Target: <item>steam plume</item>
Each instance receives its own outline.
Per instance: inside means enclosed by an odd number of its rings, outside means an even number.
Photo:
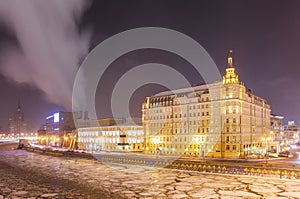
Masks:
[[[67,109],[71,109],[71,98],[73,82],[80,61],[84,55],[88,52],[90,37],[89,31],[78,31],[77,25],[85,9],[90,5],[91,1],[83,0],[51,0],[47,1],[33,0],[14,0],[4,1],[0,1],[0,21],[6,24],[12,31],[15,35],[18,41],[18,45],[13,45],[9,43],[3,44],[1,46],[0,58],[1,72],[19,83],[28,83],[41,89],[46,95],[48,100],[56,104],[61,105]]]

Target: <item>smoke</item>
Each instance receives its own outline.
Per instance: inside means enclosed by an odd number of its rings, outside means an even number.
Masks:
[[[47,1],[33,0],[0,0],[0,21],[7,25],[14,34],[17,39],[17,44],[7,43],[1,45],[0,58],[0,68],[2,73],[18,83],[27,83],[36,87],[43,91],[49,101],[62,106],[67,109],[71,109],[71,101],[73,82],[81,60],[87,54],[90,43],[90,30],[79,31],[78,24],[83,13],[91,3],[91,1],[83,0],[51,0]]]

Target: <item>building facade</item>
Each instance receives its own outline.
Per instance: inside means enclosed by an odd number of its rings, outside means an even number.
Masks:
[[[299,125],[297,124],[293,121],[288,121],[288,124],[286,125],[284,125],[284,133],[283,140],[284,146],[286,146],[298,143],[299,141]]]
[[[281,143],[283,141],[284,135],[284,126],[283,121],[284,117],[282,116],[271,114],[270,120],[271,122],[271,132],[272,140],[277,141]]]
[[[162,92],[147,98],[142,105],[142,117],[145,136],[145,153],[157,153],[173,155],[181,155],[207,157],[236,158],[246,158],[253,153],[262,153],[265,149],[265,139],[270,136],[270,106],[266,100],[254,94],[252,90],[246,88],[244,84],[240,82],[233,66],[232,52],[230,51],[226,73],[221,81],[208,84],[199,85],[188,88]]]
[[[144,148],[143,143],[144,145],[143,137],[144,139],[143,132],[143,127],[132,122],[128,122],[128,120],[124,119],[106,119],[102,120],[91,122],[90,121],[88,126],[78,128],[78,148],[87,150],[102,151],[136,151],[142,152]]]
[[[273,153],[278,153],[284,150],[285,149],[284,138],[284,126],[283,121],[284,117],[279,115],[271,114],[270,120],[271,122],[271,135],[270,133],[271,139],[272,142],[271,142],[269,150],[270,151]]]
[[[9,133],[11,137],[23,137],[27,135],[27,124],[24,118],[24,115],[21,109],[21,108],[20,104],[19,104],[15,113],[14,116],[9,118],[8,125],[9,129]]]
[[[73,147],[75,141],[76,133],[75,126],[73,118],[73,113],[71,112],[65,112],[61,111],[53,114],[47,117],[46,118],[46,122],[44,126],[38,132],[38,139],[40,144],[53,146],[62,147],[69,147],[67,148]]]

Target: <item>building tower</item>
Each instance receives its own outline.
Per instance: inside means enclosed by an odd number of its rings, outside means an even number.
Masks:
[[[238,83],[238,75],[235,74],[235,69],[233,65],[232,50],[229,51],[228,61],[228,65],[226,69],[226,73],[224,77],[223,75],[223,84],[227,84]]]
[[[21,108],[20,103],[18,103],[17,109],[14,115],[14,116],[9,118],[9,133],[14,136],[17,137],[24,136],[27,132],[27,123],[25,122],[24,115]]]

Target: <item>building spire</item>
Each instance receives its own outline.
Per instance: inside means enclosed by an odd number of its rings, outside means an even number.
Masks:
[[[232,50],[229,50],[228,59],[228,66],[227,64],[226,73],[224,77],[223,75],[223,83],[226,84],[239,83],[238,79],[238,75],[235,73],[235,69],[233,65]]]
[[[232,54],[232,50],[229,50],[228,61],[228,68],[234,67],[233,66],[233,61]]]
[[[17,110],[20,111],[21,110],[20,99],[18,99],[18,103]]]

